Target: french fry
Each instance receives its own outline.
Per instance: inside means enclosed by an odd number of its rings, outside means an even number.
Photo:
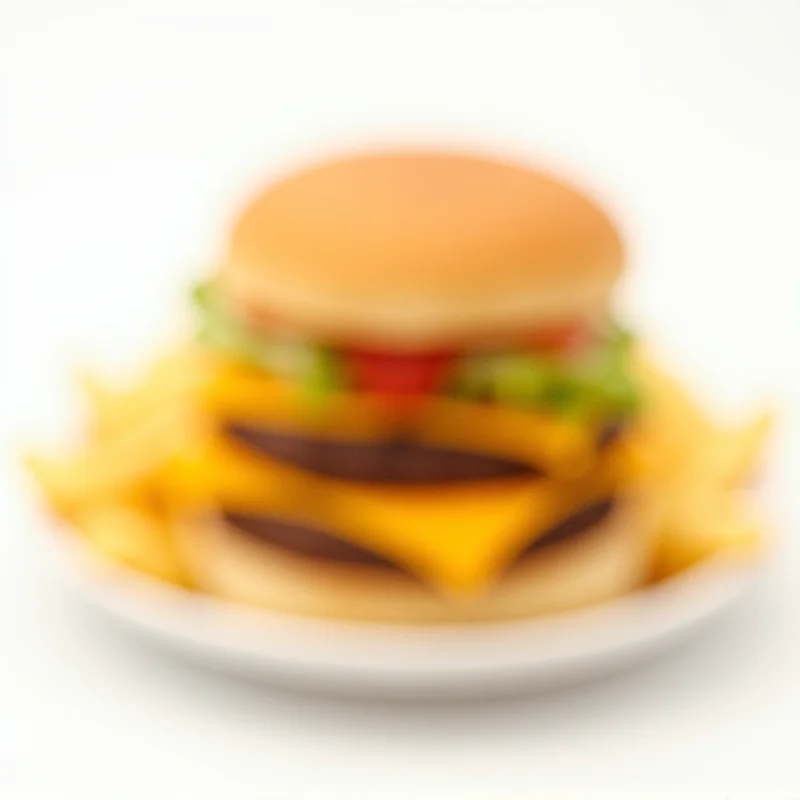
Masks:
[[[643,354],[639,353],[634,359],[634,366],[643,387],[644,396],[643,413],[632,440],[632,451],[635,462],[644,473],[664,476],[677,475],[685,471],[691,471],[709,480],[729,485],[737,484],[746,479],[754,468],[774,421],[774,415],[766,411],[742,427],[718,428],[679,383],[659,368]]]
[[[199,389],[207,379],[213,359],[211,355],[194,346],[186,346],[171,353],[156,362],[139,383],[127,390],[119,390],[110,387],[89,373],[79,374],[79,383],[90,406],[95,436],[102,439],[119,433],[156,413],[165,405],[183,400],[189,405]]]
[[[642,412],[625,445],[627,467],[632,476],[664,480],[683,471],[695,452],[709,439],[713,431],[712,423],[705,413],[678,382],[660,368],[644,353],[638,352],[633,355],[632,365],[642,388],[643,396]]]
[[[77,382],[83,396],[89,407],[95,428],[99,428],[102,434],[108,427],[108,417],[114,415],[109,412],[114,408],[115,404],[122,393],[113,389],[92,373],[87,371],[80,371],[77,375]]]
[[[637,353],[634,363],[644,390],[645,399],[643,415],[629,442],[628,468],[631,475],[642,478],[652,506],[657,507],[660,520],[654,555],[655,577],[667,577],[722,551],[752,556],[761,544],[760,526],[745,507],[743,499],[736,490],[753,472],[773,423],[773,414],[764,413],[742,427],[717,427],[678,382],[660,369],[642,353]]]
[[[657,364],[647,353],[640,351],[633,355],[632,366],[642,387],[645,398],[645,417],[652,420],[653,424],[673,420],[677,420],[686,431],[682,439],[687,439],[689,433],[703,436],[711,431],[712,423],[709,417],[696,401],[686,390],[682,384],[661,368]]]
[[[54,460],[32,455],[27,458],[28,467],[41,486],[49,502],[56,512],[67,517],[89,505],[113,501],[134,499],[148,492],[159,469],[182,444],[190,440],[199,428],[199,422],[182,404],[167,406],[143,421],[102,442],[96,444],[77,456],[62,460]]]
[[[173,542],[168,522],[143,506],[126,503],[94,505],[81,511],[76,518],[76,527],[100,553],[111,560],[171,583],[186,584],[186,577]]]
[[[761,524],[753,518],[736,492],[708,484],[687,486],[673,487],[657,544],[655,566],[656,578],[663,578],[687,568],[715,554],[724,553],[736,554],[746,558],[752,558],[757,554],[761,544]]]
[[[710,481],[728,486],[740,485],[750,478],[757,466],[767,438],[771,432],[774,422],[774,413],[762,413],[748,424],[737,428],[716,430],[703,448],[698,448],[690,470]]]

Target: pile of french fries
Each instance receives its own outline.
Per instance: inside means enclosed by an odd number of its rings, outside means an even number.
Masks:
[[[215,369],[215,356],[193,345],[177,349],[156,363],[137,385],[124,389],[113,388],[88,375],[80,381],[90,409],[90,439],[82,452],[58,459],[29,455],[26,462],[55,514],[78,531],[103,557],[179,586],[192,584],[172,539],[169,489],[164,477],[171,459],[202,436],[204,427],[200,396]],[[753,559],[763,547],[761,523],[748,512],[747,488],[773,421],[767,412],[738,427],[721,427],[713,423],[677,382],[640,354],[636,362],[644,390],[643,416],[628,440],[628,458],[636,480],[657,510],[657,535],[653,555],[653,578],[662,579],[723,552]]]
[[[171,459],[203,435],[203,421],[199,402],[200,392],[212,373],[214,356],[192,345],[175,350],[157,362],[137,385],[123,389],[112,388],[90,375],[82,374],[78,380],[90,410],[89,441],[82,452],[57,459],[30,454],[25,458],[52,511],[84,536],[101,555],[139,571],[179,585],[191,584],[173,541],[169,502],[163,477]]]
[[[718,425],[705,414],[679,383],[656,366],[652,360],[638,355],[637,368],[644,391],[643,418],[631,443],[645,483],[643,489],[658,512],[657,538],[653,555],[653,574],[656,579],[667,577],[718,554],[756,558],[767,544],[763,522],[751,509],[751,493],[764,448],[774,423],[774,414],[770,411],[761,412],[739,425]]]

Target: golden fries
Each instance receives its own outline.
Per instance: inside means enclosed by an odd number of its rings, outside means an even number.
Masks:
[[[680,384],[639,353],[633,362],[643,389],[643,407],[642,416],[637,425],[637,431],[630,444],[631,456],[642,474],[662,478],[679,472],[697,449],[700,443],[707,441],[713,429],[711,421]]]
[[[773,426],[775,416],[771,413],[764,412],[745,425],[737,428],[719,429],[713,432],[708,442],[696,450],[694,462],[691,467],[700,475],[727,486],[735,486],[740,485],[751,477],[756,469],[767,438]]]
[[[90,447],[87,451],[74,457],[60,460],[51,460],[32,455],[27,458],[27,465],[42,487],[49,502],[56,512],[68,517],[87,506],[111,501],[132,500],[139,498],[149,490],[158,470],[177,449],[196,434],[199,423],[183,404],[165,407],[138,424]]]
[[[753,474],[773,421],[772,413],[763,413],[741,427],[717,427],[674,379],[667,375],[640,354],[636,364],[645,394],[643,418],[631,439],[628,454],[630,472],[641,479],[651,504],[659,509],[661,520],[654,555],[655,577],[664,577],[684,569],[716,553],[727,552],[755,555],[759,548],[759,526],[745,507],[739,487]]]
[[[92,417],[92,428],[96,436],[101,439],[119,433],[157,413],[165,405],[182,401],[192,405],[197,392],[207,380],[214,358],[193,345],[178,349],[159,360],[146,374],[142,381],[127,391],[111,388],[88,373],[82,373],[79,377],[79,383],[90,406]]]
[[[182,584],[186,584],[186,577],[174,546],[167,521],[146,508],[129,503],[111,503],[90,506],[78,513],[75,520],[76,526],[100,553],[112,560],[166,581]]]
[[[139,384],[125,391],[116,390],[87,374],[79,375],[79,381],[90,406],[93,436],[85,450],[71,457],[52,459],[30,454],[26,459],[27,465],[42,489],[48,503],[58,515],[71,521],[95,548],[109,558],[168,581],[186,583],[186,577],[173,546],[166,515],[156,509],[166,507],[161,478],[163,469],[173,455],[200,437],[202,425],[195,398],[205,379],[211,359],[193,347],[185,347],[170,354],[156,363]]]
[[[645,399],[644,408],[645,419],[652,424],[661,423],[672,430],[678,428],[682,431],[681,441],[690,441],[690,434],[694,436],[702,436],[708,433],[712,426],[710,419],[682,385],[643,354],[639,353],[634,359],[634,367],[642,386]]]
[[[726,488],[695,484],[690,486],[673,487],[657,542],[654,564],[655,578],[662,578],[680,571],[716,554],[726,553],[751,558],[758,554],[761,543],[761,526],[747,511],[740,496]]]

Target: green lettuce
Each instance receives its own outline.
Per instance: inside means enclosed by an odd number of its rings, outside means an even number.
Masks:
[[[245,363],[297,381],[311,399],[317,401],[331,393],[343,390],[345,383],[343,366],[335,353],[324,346],[294,340],[268,339],[249,329],[234,316],[224,304],[211,283],[203,283],[194,288],[192,297],[200,318],[199,340],[210,347],[220,350]]]
[[[469,399],[482,399],[521,409],[546,408],[565,415],[583,416],[596,414],[628,416],[636,412],[639,401],[639,392],[629,367],[629,357],[633,336],[626,330],[614,323],[593,349],[578,359],[573,360],[529,352],[496,353],[467,356],[460,363],[453,381],[452,390],[456,395]]]
[[[466,399],[491,401],[509,407],[524,409],[544,408],[569,416],[631,416],[639,406],[639,390],[628,366],[633,334],[613,322],[595,346],[583,355],[572,359],[528,352],[507,352],[465,355],[457,361],[447,392]],[[193,299],[200,318],[199,339],[209,346],[223,351],[245,363],[297,381],[310,401],[321,402],[332,393],[346,390],[350,383],[343,357],[335,351],[322,345],[292,340],[267,338],[251,330],[231,314],[211,283],[202,283],[193,290]]]

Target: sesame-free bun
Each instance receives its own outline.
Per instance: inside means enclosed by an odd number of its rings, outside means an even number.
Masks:
[[[470,599],[447,599],[403,572],[376,566],[335,563],[312,559],[245,536],[216,519],[180,524],[176,533],[182,557],[197,588],[224,599],[281,612],[306,616],[399,623],[475,622],[544,615],[609,600],[639,588],[647,578],[651,553],[650,528],[638,503],[625,502],[604,521],[578,536],[532,551],[486,592]]]
[[[311,335],[409,349],[528,333],[538,325],[556,324],[602,311],[622,265],[623,251],[617,230],[602,210],[586,196],[556,179],[518,164],[451,152],[399,151],[364,153],[325,163],[294,174],[265,190],[243,212],[233,230],[227,254],[220,270],[220,286],[234,307],[252,323],[270,326],[277,321]]]

